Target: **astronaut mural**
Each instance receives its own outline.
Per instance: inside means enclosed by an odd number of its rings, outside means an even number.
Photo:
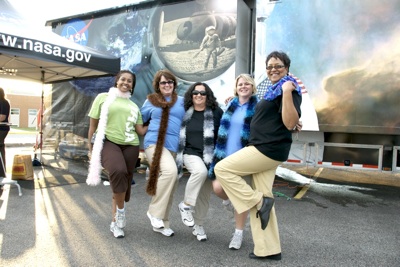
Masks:
[[[211,80],[219,76],[229,69],[235,61],[235,45],[236,13],[218,13],[207,11],[201,11],[192,13],[190,17],[180,18],[167,22],[163,20],[168,12],[174,12],[167,7],[163,7],[160,16],[154,16],[155,18],[159,17],[158,23],[159,27],[154,39],[155,48],[163,63],[179,77],[184,80],[193,82],[201,80],[206,81]]]
[[[182,96],[192,82],[203,81],[209,84],[218,100],[222,105],[226,97],[232,94],[232,88],[235,76],[236,36],[236,1],[224,0],[217,1],[203,0],[163,4],[158,1],[143,1],[139,4],[116,10],[110,9],[108,13],[91,16],[78,16],[73,19],[53,24],[53,30],[71,41],[91,47],[106,54],[113,55],[121,58],[121,69],[127,69],[133,71],[137,78],[135,90],[132,100],[139,106],[143,104],[148,94],[153,92],[152,85],[153,76],[159,69],[168,68],[178,77],[177,93]],[[46,110],[51,113],[50,122],[45,122],[49,139],[54,139],[50,134],[58,136],[57,132],[70,133],[77,139],[86,138],[89,124],[87,115],[94,97],[99,93],[108,91],[113,86],[114,77],[72,81],[68,83],[54,84],[49,105]],[[56,125],[69,125],[59,130]],[[69,158],[75,158],[72,151]]]
[[[70,36],[64,36],[69,39],[82,41],[82,28],[86,33],[86,45],[108,53],[121,58],[121,68],[135,71],[138,80],[133,100],[140,105],[144,102],[148,93],[152,91],[151,86],[153,75],[156,71],[162,68],[169,68],[179,79],[178,92],[181,96],[191,83],[197,81],[206,81],[214,91],[219,101],[223,102],[224,98],[231,93],[231,82],[234,78],[236,31],[236,4],[225,5],[225,1],[189,1],[165,5],[157,4],[155,0],[155,5],[134,6],[122,12],[83,21],[85,25],[75,31],[71,29],[74,25],[81,25],[83,23],[72,20],[67,23],[56,26],[55,31],[61,34],[66,31],[79,33],[80,37],[76,38]],[[73,85],[77,88],[95,94],[99,89],[93,88],[90,81],[77,81]],[[109,80],[108,82],[102,90],[108,90]],[[229,87],[228,95],[225,87]],[[99,87],[99,81],[95,86]]]

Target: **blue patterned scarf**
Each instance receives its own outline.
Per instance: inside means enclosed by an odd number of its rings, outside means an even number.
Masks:
[[[294,83],[296,87],[296,89],[295,89],[300,96],[301,94],[301,89],[296,80],[296,79],[288,75],[282,78],[276,83],[270,86],[268,86],[267,90],[263,98],[266,100],[271,101],[278,97],[278,96],[282,95],[282,86],[286,81],[290,81]]]
[[[224,113],[222,117],[220,122],[220,126],[218,131],[218,135],[214,151],[214,155],[213,160],[210,166],[208,174],[210,179],[213,180],[215,179],[214,167],[218,162],[226,157],[226,147],[229,131],[231,119],[232,115],[239,106],[239,102],[238,97],[235,97],[230,103],[227,109]],[[248,144],[250,133],[250,123],[255,111],[255,107],[258,101],[257,96],[253,95],[249,100],[244,121],[243,127],[241,131],[241,142],[243,148]]]

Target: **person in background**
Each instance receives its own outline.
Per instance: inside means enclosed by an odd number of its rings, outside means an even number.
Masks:
[[[253,78],[246,74],[241,74],[235,79],[234,96],[227,106],[227,108],[222,117],[218,135],[217,143],[215,148],[213,161],[209,170],[209,176],[212,181],[213,189],[216,195],[223,199],[223,204],[226,209],[234,212],[235,222],[235,230],[228,248],[232,249],[240,249],[243,238],[243,232],[248,215],[248,211],[238,214],[233,208],[231,203],[218,180],[215,179],[214,168],[215,164],[247,145],[250,133],[250,123],[253,116],[258,99],[256,95],[256,86]],[[251,177],[246,177],[246,182],[250,183]]]
[[[116,238],[120,238],[124,237],[124,233],[123,229],[126,225],[125,206],[125,202],[130,201],[133,174],[139,154],[139,139],[138,134],[142,135],[146,134],[147,126],[143,126],[142,116],[138,107],[130,98],[133,94],[136,82],[136,75],[127,70],[122,70],[115,76],[115,85],[110,89],[108,93],[101,93],[95,98],[88,115],[90,118],[90,124],[88,134],[88,140],[95,138],[93,146],[89,141],[89,147],[90,163],[88,176],[86,182],[90,185],[96,185],[100,183],[100,174],[103,166],[108,173],[112,194],[112,221],[110,225],[110,230]]]
[[[207,177],[209,164],[212,162],[214,148],[221,117],[223,112],[218,103],[210,87],[206,83],[200,82],[196,82],[189,87],[184,96],[184,106],[186,111],[180,131],[179,150],[177,156],[177,160],[178,170],[181,172],[183,164],[190,173],[190,176],[187,182],[183,200],[178,206],[181,215],[182,221],[186,226],[193,227],[192,233],[196,236],[198,241],[206,241],[207,237],[203,226],[208,210],[211,191],[211,182]]]
[[[255,249],[248,256],[253,259],[266,260],[281,260],[281,248],[277,220],[274,207],[274,200],[272,190],[276,168],[283,162],[287,160],[292,142],[292,131],[298,123],[301,115],[300,107],[301,103],[301,89],[294,78],[288,76],[291,61],[285,52],[274,51],[267,56],[266,63],[267,74],[272,83],[262,100],[256,106],[255,112],[250,124],[250,135],[248,145],[217,163],[214,169],[216,177],[238,213],[244,212],[250,209],[250,225]],[[242,177],[248,175],[252,175],[252,186],[248,185]]]
[[[9,99],[6,99],[4,90],[0,86],[0,151],[4,165],[4,169],[0,171],[0,175],[3,177],[6,177],[6,162],[5,143],[5,139],[7,136],[10,130],[9,120],[10,112],[10,104],[8,100]]]
[[[176,91],[177,83],[176,77],[168,70],[164,69],[157,72],[154,77],[152,86],[155,92],[148,96],[141,109],[143,120],[150,125],[144,139],[144,147],[146,156],[150,166],[150,170],[148,182],[146,190],[148,194],[152,196],[147,215],[155,232],[159,232],[165,236],[174,236],[174,231],[170,228],[169,219],[169,215],[173,199],[173,195],[177,187],[178,181],[178,171],[175,159],[176,153],[178,149],[180,127],[185,113],[183,97],[177,95]]]

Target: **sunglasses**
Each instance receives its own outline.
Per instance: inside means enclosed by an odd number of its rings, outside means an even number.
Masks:
[[[271,70],[275,68],[276,69],[280,69],[286,67],[283,65],[275,65],[273,66],[271,65],[266,67],[267,70]]]
[[[200,94],[202,96],[206,96],[207,92],[205,91],[200,91],[194,90],[193,92],[192,90],[192,95],[196,95]]]
[[[170,81],[165,81],[159,82],[160,85],[164,85],[169,84],[170,85],[174,84],[174,81],[172,80],[168,80]]]

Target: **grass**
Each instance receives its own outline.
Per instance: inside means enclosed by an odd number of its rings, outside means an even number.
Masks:
[[[19,127],[12,126],[11,125],[10,134],[15,133],[36,133],[39,131],[37,130],[33,127],[34,128],[27,128],[29,127],[23,128],[25,127]]]

